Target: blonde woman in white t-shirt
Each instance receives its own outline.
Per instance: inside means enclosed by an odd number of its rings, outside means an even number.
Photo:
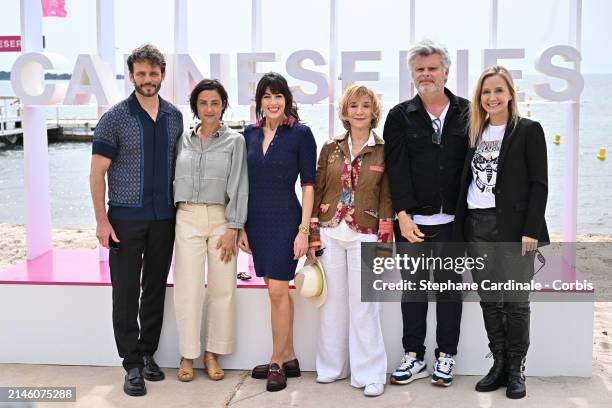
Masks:
[[[470,143],[464,168],[456,217],[456,226],[460,238],[468,242],[468,250],[472,257],[484,256],[486,260],[484,269],[473,271],[474,281],[479,284],[486,280],[502,283],[512,281],[523,283],[530,282],[534,273],[534,255],[538,246],[549,241],[544,214],[547,200],[547,156],[543,128],[536,122],[519,116],[516,91],[507,68],[496,66],[485,70],[478,80],[472,101],[469,135]],[[523,398],[526,394],[524,371],[525,359],[529,345],[529,324],[530,318],[529,291],[486,291],[482,285],[479,291],[485,326],[494,363],[489,373],[476,384],[476,391],[487,392],[506,385],[506,397],[514,399]]]

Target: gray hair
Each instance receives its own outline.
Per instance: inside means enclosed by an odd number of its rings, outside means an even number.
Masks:
[[[417,56],[427,56],[437,54],[441,57],[442,64],[447,71],[449,70],[451,63],[450,56],[447,49],[444,45],[436,43],[430,40],[423,40],[413,45],[408,51],[408,62],[411,69],[413,65],[414,61]]]

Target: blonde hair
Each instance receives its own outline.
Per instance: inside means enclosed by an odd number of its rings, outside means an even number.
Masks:
[[[350,123],[346,118],[349,106],[352,102],[362,97],[369,97],[372,103],[372,118],[370,128],[372,129],[377,127],[381,116],[382,105],[378,97],[374,91],[363,85],[353,84],[345,89],[338,103],[338,113],[343,125],[346,130],[350,130]]]
[[[512,99],[508,102],[509,117],[509,124],[514,127],[520,118],[518,107],[517,97],[515,87],[510,73],[505,67],[499,66],[493,66],[484,70],[477,82],[471,103],[470,119],[469,126],[469,143],[472,148],[477,145],[483,132],[489,121],[488,115],[482,106],[481,101],[481,94],[484,81],[491,76],[499,75],[505,82]]]

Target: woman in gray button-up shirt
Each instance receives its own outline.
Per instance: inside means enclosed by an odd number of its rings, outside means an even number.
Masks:
[[[174,200],[177,205],[174,288],[174,296],[181,362],[178,377],[180,381],[191,381],[193,377],[193,360],[201,355],[200,335],[203,309],[206,304],[206,341],[203,361],[209,377],[214,380],[222,380],[224,373],[217,363],[217,354],[232,354],[235,344],[235,286],[238,231],[243,228],[247,215],[248,183],[245,142],[243,136],[222,124],[221,119],[228,104],[228,96],[223,86],[216,80],[203,80],[195,86],[190,98],[191,109],[201,122],[193,131],[184,133],[177,146],[177,154],[174,185]],[[205,293],[205,269],[207,263],[208,269],[208,289]]]

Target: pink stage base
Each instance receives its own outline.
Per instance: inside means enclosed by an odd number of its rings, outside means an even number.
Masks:
[[[0,336],[0,363],[53,364],[95,366],[119,366],[120,362],[114,344],[111,320],[111,291],[108,263],[99,261],[98,250],[57,250],[48,252],[28,262],[23,262],[0,272],[0,309],[12,311],[0,315],[0,327],[10,327],[10,336]],[[531,348],[538,351],[531,353],[528,375],[550,376],[565,375],[588,377],[592,375],[593,303],[588,301],[567,302],[561,301],[533,303]],[[268,294],[261,279],[254,278],[249,282],[238,281],[236,325],[237,348],[234,354],[224,357],[224,368],[245,370],[268,358],[271,339]],[[477,334],[459,344],[462,361],[457,374],[480,375],[490,367],[483,357],[487,350],[480,306],[475,302],[464,303],[461,332]],[[295,331],[296,347],[299,351],[302,369],[308,371],[315,370],[318,318],[318,310],[292,290],[295,306],[296,320]],[[161,367],[176,367],[179,355],[173,294],[173,287],[169,287],[166,296],[164,325],[156,358]],[[401,337],[401,311],[396,303],[383,303],[382,329],[388,356],[387,367],[394,367],[396,356],[402,354],[401,342],[396,341]],[[428,320],[428,347],[435,348],[435,313],[430,313]],[[238,270],[254,275],[253,271],[248,269],[249,257],[241,253]],[[547,264],[556,267],[557,262],[547,258]],[[40,343],[41,332],[47,341]],[[563,360],[554,357],[564,353]],[[171,276],[167,286],[173,286]],[[37,300],[23,303],[23,299]],[[86,308],[74,306],[87,304]],[[58,316],[63,317],[58,325]],[[550,338],[559,339],[551,343]]]
[[[19,263],[0,273],[0,284],[39,285],[103,286],[111,286],[108,261],[99,261],[99,249],[80,249],[72,250],[54,249],[32,260]],[[551,257],[547,261],[547,266],[536,276],[534,280],[541,283],[552,282],[553,279],[560,279],[564,281],[584,280],[584,275],[570,267],[562,257]],[[241,252],[238,258],[238,272],[248,272],[253,278],[247,281],[237,280],[237,288],[266,288],[263,278],[256,277],[253,266],[249,264],[249,256]],[[557,292],[588,293],[593,291],[580,290],[555,291],[551,287],[542,288],[542,292]],[[166,286],[173,287],[174,262],[173,262]],[[289,288],[295,288],[291,284]]]
[[[21,262],[0,273],[0,284],[37,285],[103,286],[111,286],[109,266],[107,261],[99,262],[99,249],[80,249],[72,250],[54,249],[29,261]],[[248,256],[241,253],[238,258],[238,272],[248,272],[253,278],[247,281],[237,280],[237,288],[266,288],[263,278],[256,277],[253,267],[249,265]],[[167,281],[167,286],[173,286],[173,279],[174,263]]]

